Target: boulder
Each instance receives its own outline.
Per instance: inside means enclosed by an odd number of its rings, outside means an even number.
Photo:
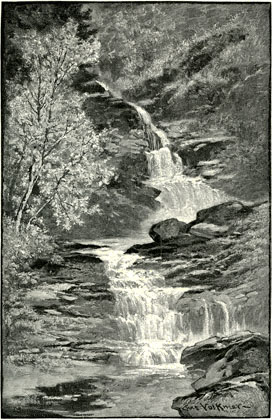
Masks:
[[[223,226],[235,223],[237,217],[248,215],[252,211],[252,207],[244,205],[244,204],[238,201],[233,200],[217,205],[198,211],[196,219],[187,225],[191,227],[197,224],[203,223],[210,223],[216,225]]]
[[[159,242],[171,239],[172,238],[176,238],[182,233],[186,233],[188,228],[187,224],[178,220],[174,218],[170,218],[172,219],[167,219],[158,223],[154,224],[151,228],[149,232],[150,237],[156,242]]]
[[[203,237],[212,238],[226,235],[229,231],[229,227],[227,226],[220,226],[210,223],[200,223],[195,226],[194,226],[190,229],[190,233],[199,236]]]
[[[143,256],[153,257],[162,256],[166,254],[175,252],[180,249],[186,249],[186,251],[191,252],[194,247],[203,245],[207,240],[207,238],[184,233],[180,233],[179,236],[171,238],[167,240],[163,240],[159,242],[154,242],[146,244],[136,244],[129,248],[125,254],[138,253]]]
[[[192,385],[194,389],[198,390],[218,382],[224,379],[257,372],[269,372],[269,346],[268,339],[259,334],[249,334],[250,335],[239,337],[235,336],[234,341],[229,340],[229,349],[224,353],[224,349],[221,353],[222,357],[211,365],[207,370],[205,375],[199,379]]]
[[[220,359],[227,357],[229,361],[234,354],[239,358],[240,362],[248,351],[251,356],[256,350],[263,356],[253,360],[254,366],[259,369],[261,367],[256,365],[260,360],[264,361],[268,354],[268,339],[262,335],[257,333],[253,333],[249,331],[245,331],[228,337],[210,337],[209,339],[201,341],[190,347],[185,348],[181,357],[181,363],[187,365],[191,369],[199,369],[206,370],[215,362]],[[262,368],[267,368],[267,364],[262,364]],[[247,359],[246,364],[251,363]],[[250,368],[250,372],[252,372],[252,368]]]
[[[189,395],[176,398],[173,402],[172,408],[178,410],[181,417],[264,417],[268,415],[269,405],[269,339],[258,333],[245,332],[228,337],[212,337],[184,350],[181,360],[182,363],[190,364],[192,369],[206,369],[204,375],[191,384],[195,391]]]
[[[181,418],[214,418],[218,417],[222,418],[226,417],[235,418],[254,418],[259,417],[261,418],[269,416],[269,396],[268,375],[259,373],[248,375],[242,375],[231,380],[227,380],[212,387],[206,388],[183,397],[178,397],[173,401],[172,408],[178,411]]]

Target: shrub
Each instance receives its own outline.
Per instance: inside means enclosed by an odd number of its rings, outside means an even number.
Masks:
[[[39,227],[32,225],[28,227],[24,226],[18,234],[15,229],[15,222],[6,217],[3,224],[3,256],[2,260],[3,264],[3,290],[3,319],[4,353],[10,353],[12,347],[10,344],[12,340],[19,341],[21,336],[27,328],[27,330],[32,329],[33,318],[35,314],[32,309],[23,304],[22,295],[25,289],[34,286],[39,280],[39,275],[31,269],[31,265],[35,259],[42,257],[46,257],[49,261],[54,259],[56,247],[53,242],[51,237]]]

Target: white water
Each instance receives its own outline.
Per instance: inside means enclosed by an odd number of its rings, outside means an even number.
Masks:
[[[188,315],[176,310],[176,305],[178,301],[189,288],[178,288],[166,287],[164,276],[157,271],[140,269],[132,265],[141,257],[135,254],[124,254],[124,237],[119,245],[100,249],[96,252],[105,263],[111,284],[111,289],[116,299],[114,319],[117,327],[117,340],[122,360],[128,364],[138,366],[171,365],[179,362],[181,351],[185,346],[220,332],[228,335],[232,331],[230,319],[229,307],[224,301],[211,301],[202,300],[202,310],[197,323],[197,330],[192,320],[187,319]],[[162,191],[157,199],[161,205],[159,211],[155,212],[142,226],[142,232],[139,232],[139,238],[127,238],[127,249],[132,243],[151,242],[147,234],[152,223],[174,217],[186,223],[194,219],[198,210],[226,201],[224,194],[212,188],[199,178],[191,178],[183,174],[183,168],[182,159],[176,154],[172,154],[169,147],[169,142],[165,133],[153,124],[150,116],[144,109],[132,103],[127,104],[136,110],[143,124],[145,133],[149,142],[150,151],[146,153],[150,178],[148,183]],[[215,310],[220,310],[223,326],[222,331],[216,330]],[[105,89],[109,90],[105,84],[100,83]]]
[[[176,154],[172,155],[170,149],[166,146],[156,151],[146,152],[150,177],[148,184],[162,191],[157,198],[161,205],[160,210],[152,216],[148,222],[150,226],[154,223],[169,218],[174,217],[187,223],[195,219],[198,210],[222,203],[227,199],[224,193],[212,188],[199,177],[194,178],[183,175],[183,166],[181,158]]]
[[[157,150],[168,145],[169,141],[164,131],[160,129],[157,128],[152,122],[152,120],[150,114],[145,110],[139,106],[133,103],[129,102],[128,101],[128,105],[129,105],[136,110],[139,116],[142,121],[143,125],[147,138],[149,142],[149,146],[151,150]]]
[[[229,309],[226,303],[222,301],[214,301],[222,308],[223,316],[223,322],[224,320],[223,327],[223,334],[227,336],[228,335],[230,335],[231,329],[230,316]]]
[[[121,251],[105,248],[97,251],[98,255],[105,261],[108,274],[111,280],[111,287],[116,299],[116,312],[113,319],[117,322],[118,330],[117,334],[119,342],[123,343],[123,350],[121,354],[123,361],[131,365],[144,366],[177,362],[182,344],[186,338],[182,326],[182,314],[174,310],[177,301],[188,288],[169,288],[165,287],[164,277],[155,271],[131,268],[132,264],[139,258],[136,254],[125,254]]]

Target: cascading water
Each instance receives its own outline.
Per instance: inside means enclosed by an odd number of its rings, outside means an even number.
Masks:
[[[119,249],[109,248],[103,248],[97,251],[100,257],[104,260],[111,283],[111,289],[116,299],[114,321],[117,325],[117,341],[121,357],[125,363],[138,366],[156,365],[178,363],[182,347],[217,333],[215,325],[213,308],[220,310],[223,323],[222,333],[228,335],[232,331],[228,306],[225,302],[213,301],[212,305],[203,298],[202,315],[198,318],[202,330],[195,333],[189,320],[184,318],[182,312],[175,310],[176,303],[189,288],[176,288],[166,287],[163,275],[153,270],[138,269],[132,266],[139,256],[135,254],[124,254],[119,245]],[[226,200],[224,194],[210,187],[201,178],[191,178],[183,174],[183,166],[181,158],[176,154],[171,153],[167,136],[153,124],[150,115],[138,105],[127,102],[130,107],[137,111],[144,128],[149,144],[150,151],[146,151],[150,178],[147,182],[161,191],[157,199],[161,204],[160,210],[156,212],[142,225],[142,229],[145,234],[153,223],[173,216],[187,223],[194,219],[198,210],[217,204]],[[134,238],[133,243],[144,240],[140,234],[138,240]],[[114,95],[105,84],[100,83],[103,88],[110,91]],[[146,235],[144,241],[150,242],[150,238]]]
[[[129,105],[136,110],[142,122],[145,133],[151,150],[157,150],[169,144],[169,141],[166,135],[163,130],[158,129],[152,122],[152,120],[150,114],[145,110],[141,107],[133,103],[129,102],[128,101],[128,105]]]
[[[129,255],[117,250],[107,249],[102,249],[96,252],[106,262],[107,272],[111,280],[111,287],[116,299],[116,312],[113,318],[118,327],[118,340],[121,347],[121,356],[124,362],[132,365],[145,366],[157,364],[174,363],[178,360],[181,347],[187,335],[183,333],[182,314],[174,310],[176,301],[190,288],[169,288],[165,287],[164,277],[156,271],[130,268],[139,257],[135,254]]]

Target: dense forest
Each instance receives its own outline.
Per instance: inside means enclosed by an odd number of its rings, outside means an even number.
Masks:
[[[150,136],[143,117],[137,113],[137,106],[144,108],[151,116],[154,124],[167,132],[173,159],[183,159],[183,174],[193,179],[203,178],[208,185],[237,200],[253,203],[268,200],[269,184],[270,15],[270,5],[265,3],[202,3],[133,3],[98,3],[62,2],[2,3],[3,46],[2,117],[3,184],[2,193],[4,328],[4,354],[20,365],[17,345],[26,341],[26,337],[38,328],[36,314],[20,297],[40,283],[40,274],[36,269],[45,258],[49,271],[64,264],[61,248],[65,241],[80,238],[96,239],[127,235],[137,231],[152,212],[158,210],[159,186],[148,185],[149,169],[147,155],[150,151]],[[175,121],[181,121],[178,133]]]

